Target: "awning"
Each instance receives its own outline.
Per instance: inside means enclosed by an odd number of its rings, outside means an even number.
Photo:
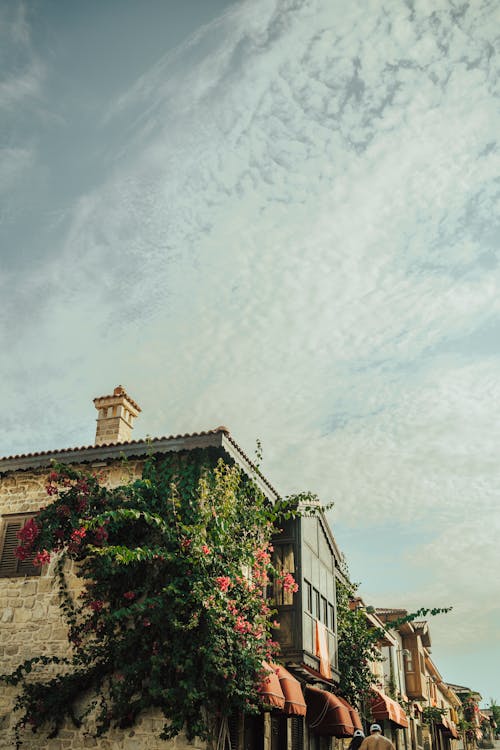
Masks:
[[[358,729],[364,732],[363,725],[360,718],[358,713],[345,699],[340,696],[336,696],[348,710],[355,730]]]
[[[269,665],[275,672],[278,678],[281,689],[285,699],[284,710],[284,714],[299,716],[305,716],[307,708],[301,686],[297,679],[281,665],[271,664]]]
[[[455,739],[459,739],[459,734],[456,727],[455,723],[451,720],[444,716],[443,715],[441,722],[437,725],[439,729],[445,732],[447,736],[450,736]]]
[[[402,707],[394,700],[387,696],[379,690],[372,688],[372,690],[375,694],[371,702],[371,708],[374,719],[383,720],[389,720],[401,727],[408,727],[408,719]]]
[[[259,692],[264,703],[273,707],[283,710],[285,707],[285,697],[276,671],[266,662],[262,662],[263,669],[264,673],[262,681],[259,687]]]
[[[352,737],[354,732],[354,727],[349,710],[344,703],[335,695],[326,691],[313,687],[307,686],[305,694],[307,706],[307,720],[310,728],[318,734],[337,737],[337,738]]]

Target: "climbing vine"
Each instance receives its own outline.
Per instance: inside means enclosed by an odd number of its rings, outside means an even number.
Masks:
[[[56,557],[55,578],[71,647],[67,658],[41,656],[28,660],[2,680],[19,688],[16,709],[21,714],[17,725],[18,741],[22,728],[45,729],[50,737],[56,736],[66,718],[100,736],[111,727],[128,728],[146,708],[159,708],[166,720],[160,737],[167,739],[185,730],[189,738],[211,736],[210,716],[226,717],[235,712],[257,712],[261,707],[259,687],[263,677],[263,662],[274,658],[278,646],[272,639],[273,613],[264,594],[270,579],[294,593],[298,588],[291,574],[273,567],[271,539],[284,520],[318,508],[316,499],[310,494],[279,500],[273,506],[239,468],[227,465],[208,451],[200,450],[147,459],[141,478],[116,488],[104,487],[96,476],[57,465],[47,479],[48,505],[22,528],[17,555],[44,566]],[[76,599],[66,581],[67,561],[73,561],[84,586]]]
[[[345,699],[354,705],[366,708],[373,693],[374,676],[372,670],[374,663],[383,661],[379,645],[389,630],[396,630],[403,624],[429,615],[433,616],[451,611],[452,607],[440,608],[421,608],[416,611],[395,619],[379,627],[374,626],[366,616],[367,610],[363,607],[356,606],[356,597],[357,585],[337,582],[338,651],[340,674],[339,690]],[[389,691],[392,683],[395,689],[394,675],[390,675]]]

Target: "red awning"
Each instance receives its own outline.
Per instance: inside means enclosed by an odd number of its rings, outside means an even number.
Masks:
[[[354,732],[354,727],[349,710],[343,702],[335,695],[326,691],[313,687],[307,686],[305,695],[307,706],[307,718],[310,728],[318,734],[337,737],[337,738],[352,737]]]
[[[345,699],[340,696],[336,696],[343,704],[348,710],[355,730],[358,729],[364,732],[363,725],[360,718],[358,713]]]
[[[446,733],[446,736],[450,736],[455,739],[459,739],[459,736],[456,725],[453,721],[449,720],[447,717],[443,716],[440,723],[437,725],[440,730]]]
[[[371,708],[374,719],[383,720],[389,720],[401,727],[408,727],[408,719],[402,707],[394,700],[387,696],[379,690],[372,688],[375,695],[372,699],[371,704]]]
[[[278,678],[281,689],[285,698],[284,713],[290,715],[305,716],[307,708],[301,686],[297,679],[281,665],[270,664]]]
[[[266,661],[262,663],[264,674],[259,690],[263,702],[273,707],[283,710],[285,707],[285,697],[281,688],[280,681],[276,672]]]

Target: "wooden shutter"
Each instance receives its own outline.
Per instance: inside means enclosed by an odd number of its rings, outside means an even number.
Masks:
[[[296,716],[292,716],[291,720],[291,734],[292,750],[304,750],[304,729],[303,718]]]
[[[24,517],[8,518],[4,519],[3,539],[3,543],[1,547],[0,566],[0,577],[27,576],[40,576],[41,568],[33,565],[31,559],[22,561],[15,557],[15,551],[20,543],[17,534],[31,516],[22,516]]]

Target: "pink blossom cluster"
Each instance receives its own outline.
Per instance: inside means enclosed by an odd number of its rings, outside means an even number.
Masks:
[[[49,563],[51,558],[49,553],[45,548],[41,551],[36,553],[33,559],[33,565],[39,567],[40,567]]]
[[[284,590],[288,592],[295,593],[297,592],[299,587],[291,573],[287,573],[283,575],[281,580],[282,584]]]
[[[222,592],[227,592],[231,585],[231,579],[227,576],[218,576],[215,580],[218,587]]]
[[[17,538],[22,542],[15,550],[15,556],[20,560],[25,560],[30,556],[33,545],[40,532],[40,528],[36,523],[35,519],[29,519],[17,534]]]

